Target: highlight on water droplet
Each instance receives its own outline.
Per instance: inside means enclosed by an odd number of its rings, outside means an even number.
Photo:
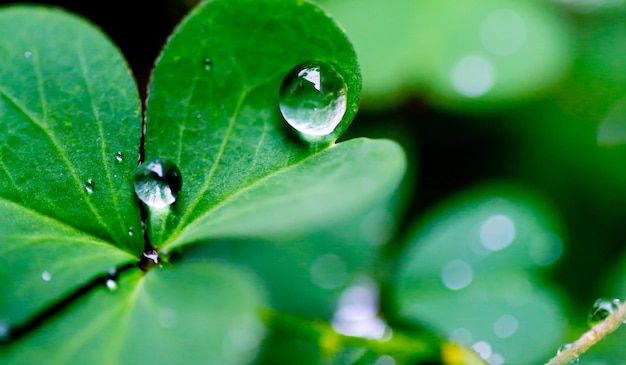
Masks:
[[[172,162],[164,158],[155,158],[146,161],[137,168],[134,177],[134,187],[136,195],[142,202],[151,207],[156,208],[162,208],[170,205],[175,202],[182,187],[182,176],[177,166]]]
[[[105,285],[106,283],[107,288],[111,291],[113,291],[117,290],[117,286],[118,287],[116,282],[114,279],[110,278],[111,279],[107,279]]]
[[[293,68],[284,79],[281,86],[279,96],[279,105],[281,113],[288,124],[301,134],[303,138],[308,139],[331,134],[343,119],[347,108],[347,99],[348,87],[340,73],[330,64],[320,61],[313,61],[300,64]]]
[[[124,156],[122,151],[118,151],[115,156],[116,161],[119,163],[123,162]]]
[[[90,194],[94,192],[95,188],[95,184],[92,178],[88,178],[84,186],[86,191]]]
[[[51,272],[45,271],[43,272],[42,272],[41,276],[44,281],[49,282],[52,278]]]
[[[589,314],[588,321],[589,326],[592,327],[600,323],[609,316],[618,310],[620,303],[620,299],[606,299],[600,298],[595,301]]]

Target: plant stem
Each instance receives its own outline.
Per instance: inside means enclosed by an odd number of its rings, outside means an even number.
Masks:
[[[572,342],[570,347],[563,350],[547,362],[545,365],[564,365],[572,363],[577,360],[579,356],[585,352],[602,339],[619,328],[622,323],[626,320],[626,303],[622,302],[619,305],[616,311],[582,335],[579,339],[574,342]]]

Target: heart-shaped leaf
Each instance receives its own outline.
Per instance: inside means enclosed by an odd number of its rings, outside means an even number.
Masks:
[[[141,125],[137,92],[129,71],[117,49],[97,30],[83,21],[62,11],[43,8],[15,6],[0,9],[0,61],[0,282],[4,283],[0,297],[0,320],[12,325],[22,323],[33,314],[108,269],[134,260],[143,250],[142,234],[132,234],[141,230],[140,216],[132,194],[132,172],[136,165]]]
[[[562,244],[550,216],[540,200],[510,189],[487,188],[468,193],[444,205],[417,227],[409,237],[408,245],[401,255],[393,301],[400,316],[414,323],[429,325],[455,342],[474,347],[489,363],[503,360],[508,364],[525,364],[536,363],[549,357],[561,341],[566,323],[556,296],[539,277],[537,270],[554,262],[562,253]],[[536,333],[541,333],[541,341],[537,341]]]

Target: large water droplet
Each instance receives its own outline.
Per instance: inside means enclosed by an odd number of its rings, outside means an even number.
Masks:
[[[324,136],[333,132],[344,116],[347,106],[347,86],[342,76],[329,64],[319,61],[300,64],[290,71],[284,79],[281,86],[279,98],[280,110],[285,120],[304,137],[311,136]]]
[[[122,151],[118,151],[115,156],[116,161],[119,163],[123,162],[124,156],[123,157],[123,153]]]
[[[93,180],[94,179],[88,178],[84,186],[86,191],[90,194],[94,192],[95,188],[95,184]]]
[[[620,304],[620,300],[616,299],[610,299],[612,300],[604,299],[597,299],[594,303],[591,310],[589,314],[588,323],[590,327],[592,327],[600,323],[609,316],[615,312],[618,308]]]
[[[134,183],[135,192],[140,200],[150,207],[159,208],[165,207],[174,203],[182,186],[182,176],[177,166],[170,161],[164,158],[156,158],[144,162],[135,172]]]

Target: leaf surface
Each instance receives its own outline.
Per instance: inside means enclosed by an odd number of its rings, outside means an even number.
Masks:
[[[129,230],[141,231],[140,216],[133,197],[131,177],[137,160],[140,131],[139,103],[134,82],[119,52],[99,31],[83,20],[60,10],[40,7],[13,6],[0,9],[0,278],[4,289],[0,295],[0,321],[16,324],[25,320],[35,312],[110,268],[132,261],[143,249],[141,234],[129,235]]]
[[[537,363],[551,355],[562,339],[566,323],[558,299],[547,284],[540,279],[537,271],[557,260],[563,249],[558,233],[545,207],[535,198],[515,190],[490,187],[468,193],[443,205],[413,231],[409,238],[408,245],[401,255],[393,298],[397,310],[401,317],[417,324],[426,324],[454,342],[480,349],[490,348],[486,360],[501,358],[508,364],[522,364]],[[541,333],[541,342],[536,341],[536,333]]]
[[[0,358],[3,364],[16,364],[37,363],[44,359],[49,363],[130,364],[170,364],[182,362],[189,364],[246,364],[255,356],[265,331],[257,312],[262,302],[260,292],[250,277],[228,266],[214,263],[197,262],[193,263],[182,263],[174,268],[154,269],[145,275],[135,268],[125,273],[118,282],[116,291],[111,291],[104,286],[97,288],[45,324],[41,329],[6,347],[0,347]]]
[[[316,220],[333,221],[333,211],[345,203],[334,200],[350,182],[369,181],[378,186],[360,193],[357,185],[346,198],[346,205],[359,202],[355,195],[361,194],[362,202],[367,200],[365,193],[385,188],[401,174],[400,161],[387,168],[381,164],[396,158],[403,160],[397,148],[388,142],[362,141],[335,147],[317,157],[309,157],[327,148],[348,126],[357,109],[360,89],[360,76],[355,54],[343,31],[325,14],[312,4],[300,1],[267,2],[246,0],[237,2],[221,1],[206,2],[197,7],[174,33],[156,64],[150,88],[147,108],[146,157],[167,157],[177,164],[183,175],[183,187],[178,199],[165,218],[157,219],[150,227],[152,244],[167,248],[212,235],[233,235],[236,222],[244,235],[266,233],[271,229],[277,235],[283,230],[294,232],[316,224]],[[330,135],[312,143],[302,141],[283,119],[279,107],[279,91],[284,78],[292,68],[307,61],[320,61],[331,65],[343,78],[347,86],[347,110],[340,124]],[[368,172],[364,170],[367,158],[379,158]],[[316,198],[315,210],[310,213],[304,208],[296,209],[299,203],[310,208]],[[328,200],[314,196],[321,191],[330,192]],[[350,177],[342,187],[338,177]],[[344,163],[328,162],[332,159],[343,159]],[[308,194],[310,200],[305,202],[301,197]],[[375,181],[382,173],[388,176]],[[264,18],[258,14],[272,14]]]

